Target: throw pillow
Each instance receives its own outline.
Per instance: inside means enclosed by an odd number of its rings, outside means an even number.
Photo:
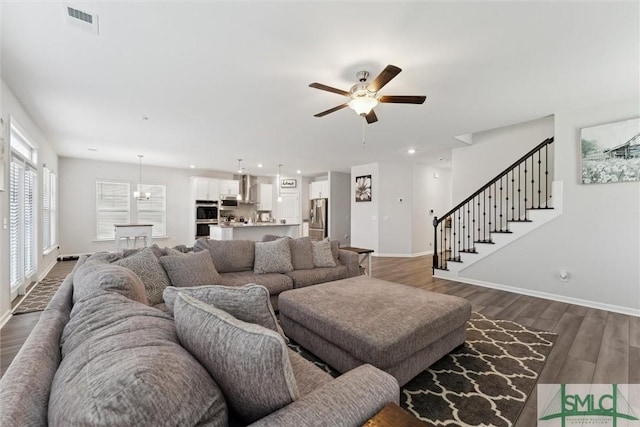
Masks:
[[[285,342],[281,336],[275,332],[258,325],[246,323],[225,312],[181,292],[176,300],[174,308],[177,335],[182,345],[202,363],[222,390],[227,402],[246,423],[251,423],[289,404],[298,398],[299,394]]]
[[[289,241],[291,256],[291,262],[294,270],[313,269],[315,266],[314,262],[312,242],[310,237],[301,237],[303,238],[291,239]]]
[[[118,293],[130,299],[149,306],[147,295],[144,284],[136,274],[127,268],[94,260],[94,261],[87,260],[74,272],[73,281],[73,300],[74,304],[79,300],[99,290]]]
[[[160,258],[160,263],[169,276],[172,286],[181,287],[212,285],[221,283],[221,278],[216,269],[208,252],[203,251],[189,255],[181,254],[164,256]]]
[[[184,293],[230,314],[236,318],[245,322],[259,325],[277,332],[288,340],[278,322],[271,304],[269,292],[267,288],[261,285],[253,284],[248,284],[240,287],[220,286],[208,286],[186,287],[179,288],[175,287],[167,287],[163,295],[168,312],[173,315],[175,301],[179,293]]]
[[[291,255],[288,238],[284,237],[270,242],[255,242],[255,250],[254,273],[258,274],[267,273],[285,273],[293,270],[291,259]]]
[[[312,242],[313,256],[313,260],[315,267],[337,267],[331,250],[331,242],[327,239],[321,241],[316,241]]]
[[[128,257],[121,259],[113,263],[129,269],[139,276],[143,283],[147,293],[147,297],[150,305],[155,305],[163,302],[162,295],[165,288],[170,285],[168,277],[151,248],[146,247],[138,252]]]

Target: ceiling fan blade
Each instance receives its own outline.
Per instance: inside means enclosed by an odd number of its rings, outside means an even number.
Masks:
[[[400,68],[393,65],[388,65],[368,86],[369,91],[377,92],[402,71]]]
[[[373,109],[365,116],[365,118],[368,124],[370,124],[374,123],[378,121],[378,119]]]
[[[382,96],[377,99],[381,103],[396,103],[417,104],[422,104],[426,101],[426,96]]]
[[[350,93],[346,91],[318,83],[312,83],[308,86],[310,87],[330,92],[349,97]]]
[[[314,117],[322,117],[329,114],[344,108],[348,106],[348,102],[344,104],[340,105],[320,113],[315,114]]]

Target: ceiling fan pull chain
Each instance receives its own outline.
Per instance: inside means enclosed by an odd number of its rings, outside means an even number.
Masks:
[[[362,123],[362,149],[365,149],[365,124],[366,120],[365,117],[361,117],[363,118]]]

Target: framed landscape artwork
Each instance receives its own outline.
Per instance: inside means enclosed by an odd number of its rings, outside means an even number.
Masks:
[[[355,200],[357,202],[370,202],[372,198],[371,179],[371,175],[365,175],[356,177]]]
[[[581,182],[584,184],[640,181],[640,118],[623,121],[585,128],[581,128]]]

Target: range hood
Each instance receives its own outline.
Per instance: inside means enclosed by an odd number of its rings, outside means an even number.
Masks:
[[[256,181],[256,177],[248,175],[242,175],[240,182],[240,202],[250,204],[255,203],[255,195],[252,189]]]

